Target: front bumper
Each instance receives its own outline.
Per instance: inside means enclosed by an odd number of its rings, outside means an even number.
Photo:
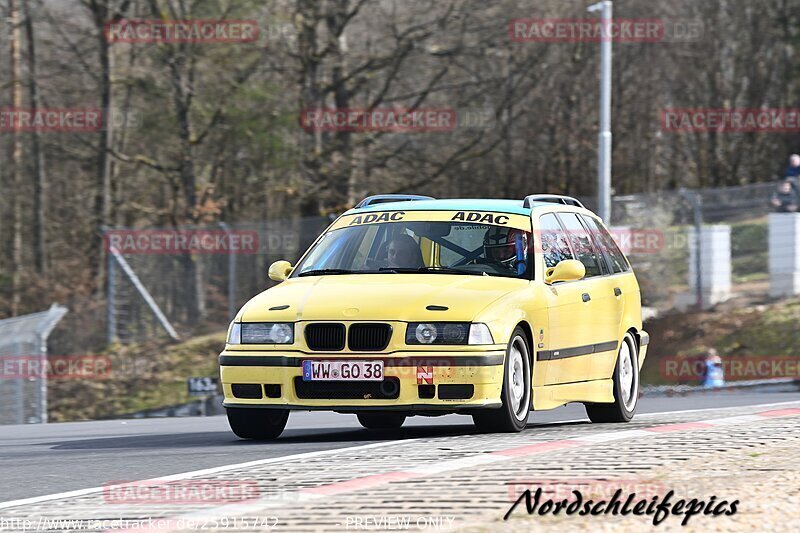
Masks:
[[[504,349],[481,352],[398,352],[390,354],[306,354],[295,352],[257,351],[230,351],[220,353],[220,371],[225,407],[290,409],[295,410],[326,410],[348,412],[363,410],[435,411],[441,412],[501,407],[500,397],[503,375]],[[398,379],[400,388],[397,397],[392,399],[358,398],[339,398],[311,399],[298,397],[294,378],[302,378],[302,360],[344,360],[384,360],[384,377]],[[243,398],[234,396],[232,384],[280,385],[279,397],[267,397],[262,386],[262,398]],[[441,399],[439,385],[471,385],[473,393],[469,398]],[[430,380],[417,379],[420,370],[431,375],[435,388],[434,397],[428,399],[419,387],[430,391]]]

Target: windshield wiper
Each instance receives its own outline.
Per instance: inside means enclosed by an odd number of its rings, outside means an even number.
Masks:
[[[467,271],[441,266],[427,266],[418,268],[398,267],[383,267],[378,270],[399,273],[438,273],[451,274],[474,275],[481,276],[486,274],[482,272]]]
[[[355,273],[357,272],[349,270],[343,269],[316,269],[314,270],[309,270],[298,274],[298,277],[308,276],[325,275],[348,274]]]

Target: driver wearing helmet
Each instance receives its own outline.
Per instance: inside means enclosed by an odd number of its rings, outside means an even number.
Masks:
[[[496,265],[500,268],[519,274],[524,273],[526,267],[528,246],[528,241],[524,231],[518,229],[493,226],[486,231],[483,242],[485,259],[486,263]]]

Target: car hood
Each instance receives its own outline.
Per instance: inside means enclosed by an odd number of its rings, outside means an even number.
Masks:
[[[335,275],[292,278],[256,296],[247,303],[239,314],[238,319],[244,322],[298,321],[309,320],[349,320],[420,321],[424,320],[471,321],[488,305],[507,294],[529,285],[525,279],[437,274],[359,274],[353,275]],[[447,311],[426,309],[430,305],[448,307]]]

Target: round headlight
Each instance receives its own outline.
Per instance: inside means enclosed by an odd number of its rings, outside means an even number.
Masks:
[[[443,332],[444,341],[447,343],[459,343],[463,341],[466,335],[466,329],[464,325],[460,324],[449,324],[444,327]]]
[[[437,336],[437,330],[435,325],[423,323],[416,326],[415,337],[417,341],[423,344],[431,344],[436,340]]]
[[[270,333],[270,337],[274,343],[283,344],[291,342],[293,333],[292,328],[289,324],[281,323],[276,323],[271,326]]]

